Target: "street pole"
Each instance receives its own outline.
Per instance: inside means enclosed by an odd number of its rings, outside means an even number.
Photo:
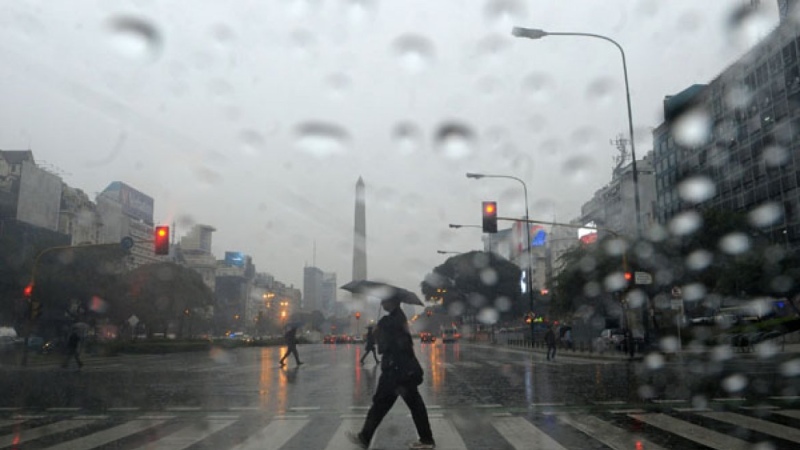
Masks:
[[[585,37],[599,39],[606,41],[614,45],[619,51],[621,56],[626,96],[628,122],[631,150],[634,191],[635,211],[636,219],[637,239],[642,235],[642,229],[637,164],[637,160],[635,150],[635,142],[628,75],[625,52],[622,46],[614,40],[606,36],[592,33],[572,32],[549,32],[539,29],[534,29],[518,27],[512,28],[512,36],[533,39],[540,39],[547,36],[570,36]]]
[[[504,178],[518,181],[523,186],[525,203],[525,223],[526,237],[527,241],[524,247],[527,253],[528,269],[526,276],[529,301],[529,310],[533,314],[534,304],[534,297],[532,283],[533,260],[532,259],[530,230],[529,219],[529,211],[528,192],[526,184],[523,180],[515,176],[472,173],[467,173],[466,176],[473,179],[488,178]],[[534,335],[535,325],[532,320],[530,329],[532,346],[534,341]],[[490,238],[490,246],[491,244],[491,236]]]

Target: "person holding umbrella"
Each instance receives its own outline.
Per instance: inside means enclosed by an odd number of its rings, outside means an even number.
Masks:
[[[380,363],[375,348],[375,336],[373,330],[374,327],[370,325],[367,328],[367,333],[365,347],[365,352],[360,359],[360,363],[363,365],[365,359],[371,352],[375,358],[376,364]]]
[[[403,300],[402,291],[408,292],[421,304],[415,294],[402,290],[381,301],[381,305],[389,314],[379,320],[375,333],[377,338],[378,350],[381,355],[381,375],[366,419],[360,432],[346,432],[348,439],[363,449],[367,449],[378,426],[400,396],[409,408],[419,436],[419,440],[408,445],[412,449],[434,449],[435,445],[425,404],[418,390],[423,378],[423,370],[414,353],[412,340],[408,327],[408,319],[400,307]]]
[[[287,351],[284,355],[280,360],[280,365],[283,366],[286,364],[285,361],[290,354],[294,354],[294,357],[298,366],[304,364],[299,360],[299,355],[297,349],[297,343],[296,334],[298,326],[296,324],[292,324],[288,326],[287,330],[284,335],[287,346]]]

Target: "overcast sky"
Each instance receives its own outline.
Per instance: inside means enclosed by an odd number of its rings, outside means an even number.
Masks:
[[[557,37],[536,41],[511,38],[512,25],[603,34],[615,39],[626,49],[639,158],[652,148],[651,130],[661,122],[662,97],[712,79],[778,22],[775,1],[762,1],[760,13],[741,17],[734,12],[750,1],[643,0],[615,1],[410,0],[156,1],[0,1],[0,150],[32,149],[38,162],[52,164],[69,185],[85,190],[92,198],[112,181],[120,180],[155,198],[156,223],[177,223],[180,236],[195,222],[215,226],[214,251],[219,259],[230,249],[251,254],[258,270],[272,273],[280,280],[302,288],[302,267],[313,262],[316,241],[316,266],[337,273],[341,285],[351,278],[355,182],[362,175],[366,184],[369,275],[417,291],[422,277],[445,259],[437,250],[466,251],[481,248],[479,229],[450,230],[447,223],[480,224],[480,200],[498,200],[500,216],[524,216],[522,186],[510,180],[467,180],[467,171],[512,175],[527,181],[532,217],[567,221],[577,216],[582,203],[609,180],[615,148],[608,141],[628,129],[620,56],[611,44],[593,39]]]

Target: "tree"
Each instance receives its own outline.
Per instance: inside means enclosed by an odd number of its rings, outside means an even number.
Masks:
[[[496,318],[505,320],[521,316],[527,311],[527,305],[520,301],[521,294],[520,281],[521,271],[519,267],[499,255],[480,251],[473,251],[448,258],[444,263],[434,268],[421,284],[421,289],[427,301],[441,298],[441,304],[450,313],[457,316],[478,314],[484,308],[499,313]]]
[[[203,282],[202,277],[196,271],[173,263],[167,262],[143,265],[125,275],[123,285],[126,291],[124,304],[115,310],[116,322],[121,323],[134,314],[147,325],[149,335],[155,330],[162,330],[166,335],[170,322],[179,326],[179,330],[183,333],[185,321],[193,316],[184,312],[202,310],[213,305],[213,293]]]

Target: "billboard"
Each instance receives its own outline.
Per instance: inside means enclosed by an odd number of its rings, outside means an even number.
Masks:
[[[245,263],[245,254],[241,252],[225,252],[225,264],[229,266],[238,267],[244,267]]]
[[[101,194],[112,198],[121,204],[123,213],[129,216],[143,221],[152,225],[153,223],[154,202],[153,198],[120,181],[114,181]]]
[[[597,241],[598,236],[598,232],[597,227],[594,221],[585,224],[583,228],[578,229],[578,239],[584,244],[590,244]]]

